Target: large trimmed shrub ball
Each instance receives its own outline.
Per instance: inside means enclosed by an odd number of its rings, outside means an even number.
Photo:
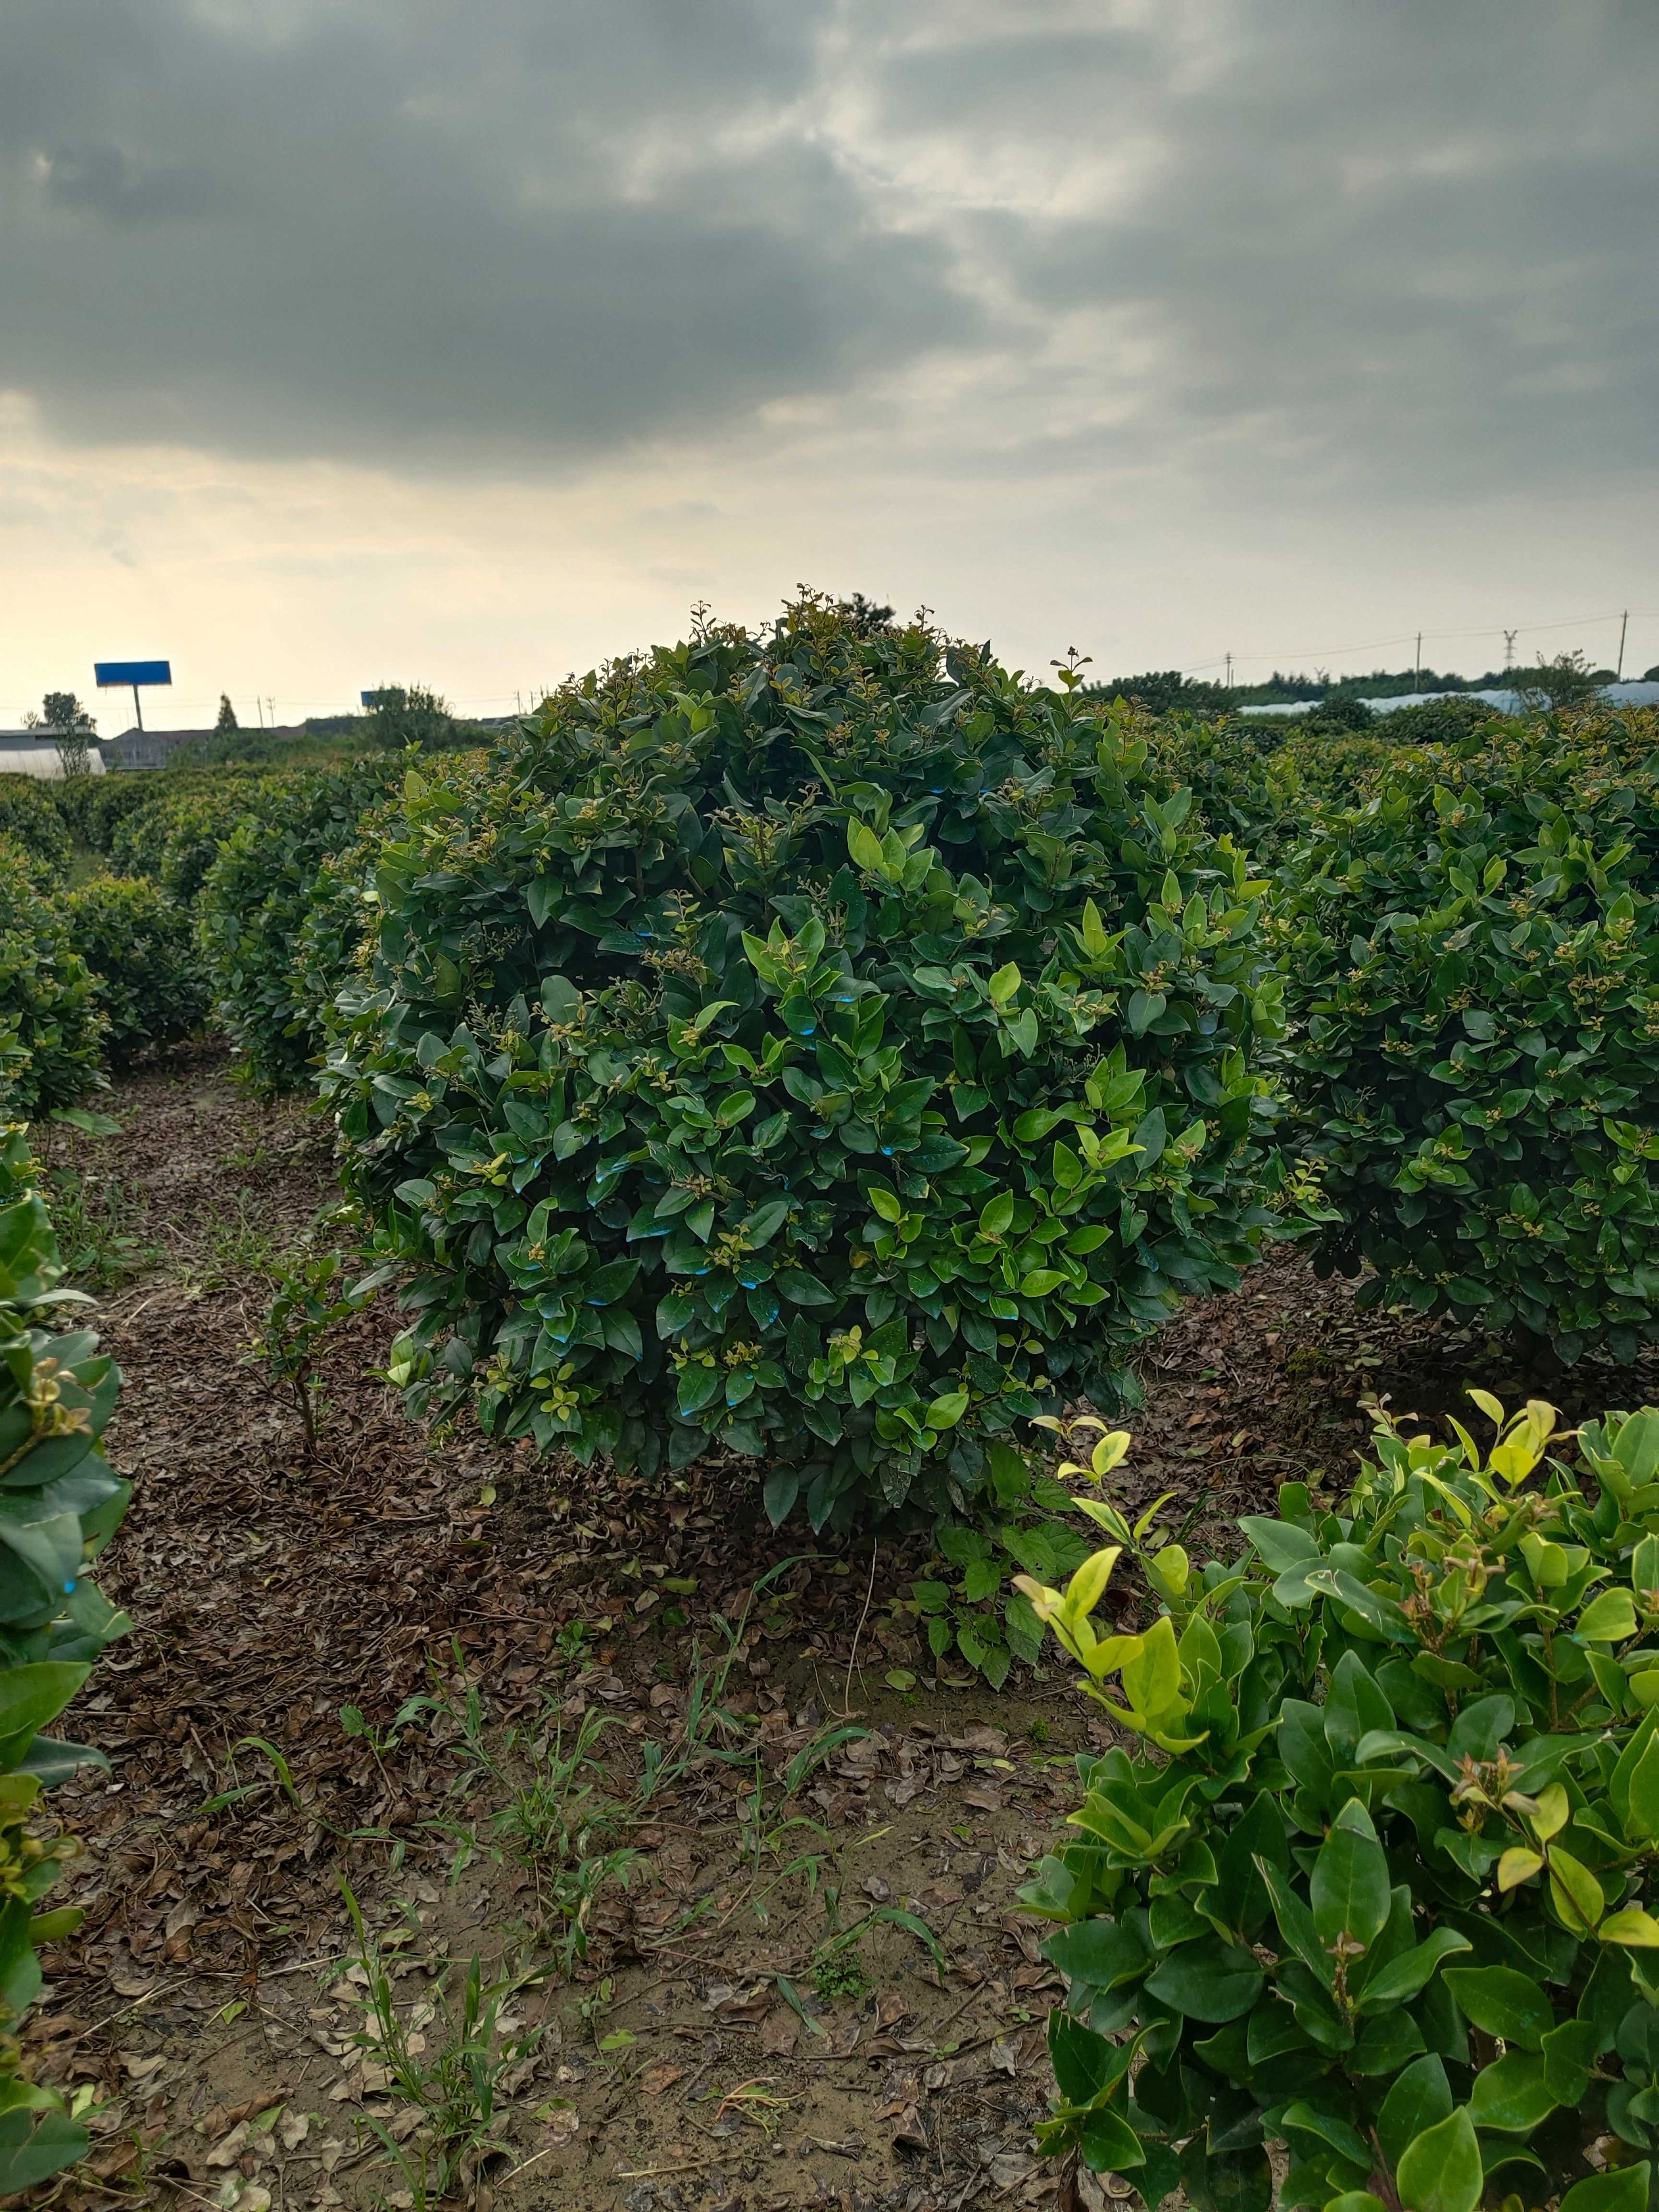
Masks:
[[[1151,763],[1135,712],[1023,680],[978,649],[805,598],[763,635],[715,628],[569,684],[485,767],[410,778],[405,825],[377,854],[378,945],[326,1078],[350,1152],[346,1172],[416,1316],[393,1364],[420,1410],[445,1411],[470,1394],[486,1431],[653,1470],[723,1446],[754,1462],[775,1521],[802,1500],[813,1524],[961,1500],[985,1479],[988,1445],[1066,1396],[1121,1397],[1136,1345],[1188,1295],[1233,1285],[1264,1231],[1266,1087],[1255,1056],[1279,1003],[1242,854],[1196,824],[1188,796]]]

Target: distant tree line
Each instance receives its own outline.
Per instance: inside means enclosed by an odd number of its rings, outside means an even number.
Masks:
[[[1531,696],[1538,703],[1555,708],[1578,704],[1617,679],[1613,669],[1591,667],[1583,653],[1577,651],[1539,660],[1531,667],[1513,667],[1468,677],[1425,666],[1412,670],[1381,670],[1332,679],[1322,672],[1312,675],[1278,672],[1262,682],[1230,686],[1186,676],[1177,670],[1145,672],[1087,685],[1091,695],[1135,698],[1153,712],[1185,711],[1198,714],[1224,712],[1248,705],[1334,704],[1401,696],[1414,693],[1512,690]],[[1641,681],[1659,681],[1659,665],[1647,671]]]

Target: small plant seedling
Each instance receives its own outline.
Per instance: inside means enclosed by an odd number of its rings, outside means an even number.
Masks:
[[[867,1994],[873,1984],[855,1948],[849,1948],[819,1958],[811,1967],[813,1987],[819,1999],[826,2003],[846,1999],[856,1999]]]
[[[313,1463],[317,1454],[319,1408],[313,1389],[314,1366],[325,1340],[337,1326],[361,1309],[365,1298],[361,1289],[346,1284],[347,1261],[338,1251],[309,1255],[302,1251],[279,1267],[275,1275],[273,1294],[264,1320],[246,1351],[247,1363],[264,1367],[274,1395],[289,1402],[300,1417],[306,1462]]]
[[[397,2096],[420,2114],[419,2140],[412,2156],[377,2118],[367,2122],[419,2201],[448,2197],[464,2172],[501,2145],[495,2133],[505,2076],[534,2054],[544,2032],[538,2027],[521,2033],[507,2021],[507,1999],[536,1973],[486,1983],[477,1954],[467,1965],[459,2006],[441,1986],[414,2014],[398,2007],[386,1940],[368,1931],[356,1895],[341,1883],[357,1940],[356,1966],[364,1980],[364,2023],[354,2038],[373,2063],[385,2069]]]

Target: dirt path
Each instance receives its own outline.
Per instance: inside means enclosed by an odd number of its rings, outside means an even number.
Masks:
[[[374,1376],[396,1321],[385,1304],[343,1331],[327,1358],[320,1460],[302,1464],[298,1425],[238,1354],[268,1294],[261,1273],[332,1198],[330,1132],[301,1112],[239,1099],[214,1057],[198,1054],[124,1085],[112,1104],[124,1133],[81,1157],[128,1185],[138,1240],[161,1259],[105,1303],[101,1323],[128,1376],[111,1449],[137,1494],[102,1579],[136,1618],[71,1719],[113,1764],[73,1794],[91,1856],[86,1928],[48,1966],[44,2071],[102,2098],[94,2175],[71,2182],[62,2202],[227,2208],[438,2203],[438,2178],[412,2163],[427,2133],[377,2050],[342,1881],[360,1898],[401,2012],[421,2011],[406,2063],[495,2099],[485,2148],[451,2179],[453,2200],[534,2208],[951,2208],[1051,2203],[1056,2179],[1030,2152],[1045,2095],[1048,1973],[1014,1895],[1073,1799],[1073,1753],[1091,1736],[1060,1671],[994,1692],[939,1683],[908,1620],[891,1613],[926,1553],[757,1528],[756,1489],[715,1475],[656,1489],[413,1429]],[[1137,1502],[1173,1488],[1202,1540],[1294,1473],[1343,1480],[1366,1428],[1356,1401],[1376,1388],[1425,1413],[1455,1401],[1465,1376],[1516,1394],[1496,1356],[1425,1325],[1375,1323],[1283,1252],[1234,1298],[1190,1310],[1152,1348],[1126,1488]],[[445,2025],[474,1953],[505,1993],[471,2069]],[[561,1970],[583,1882],[588,1956]],[[406,1698],[438,1701],[392,1729]]]

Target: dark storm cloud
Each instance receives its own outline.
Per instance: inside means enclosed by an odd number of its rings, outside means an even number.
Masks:
[[[1403,495],[1631,473],[1657,459],[1659,24],[1644,0],[611,0],[601,9],[568,0],[13,0],[0,22],[0,380],[33,394],[60,434],[434,463],[576,453],[744,421],[767,401],[840,394],[860,434],[890,439],[893,460],[955,443],[964,471],[1164,466],[1235,488]],[[892,373],[948,356],[950,403],[892,399]]]
[[[1,380],[30,392],[60,431],[302,453],[597,447],[732,415],[776,397],[834,388],[972,326],[939,246],[884,228],[828,150],[786,119],[810,76],[816,9],[775,9],[763,0],[607,0],[607,5],[362,4],[189,7],[176,0],[14,0],[0,28],[0,161],[4,161]]]

